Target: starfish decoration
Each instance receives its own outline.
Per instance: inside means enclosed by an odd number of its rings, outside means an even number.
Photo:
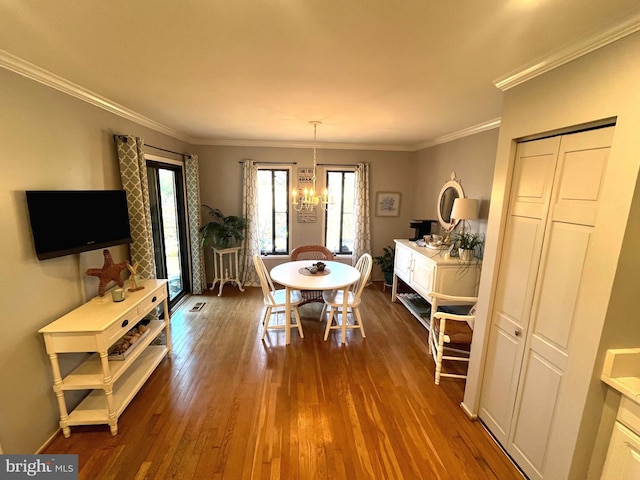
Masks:
[[[124,283],[120,276],[120,272],[126,268],[127,268],[127,262],[114,263],[108,248],[103,251],[104,259],[104,264],[102,268],[94,268],[86,270],[86,275],[95,276],[100,279],[98,292],[100,297],[104,296],[106,288],[110,281],[115,281],[119,287],[123,287]]]

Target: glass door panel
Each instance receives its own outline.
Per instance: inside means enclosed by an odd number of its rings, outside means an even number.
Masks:
[[[174,305],[188,290],[188,254],[186,236],[186,221],[184,201],[184,192],[182,170],[182,166],[152,161],[148,161],[147,165],[153,233],[157,277],[168,279],[170,305]]]

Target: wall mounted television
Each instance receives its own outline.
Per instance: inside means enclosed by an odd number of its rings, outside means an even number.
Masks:
[[[125,190],[48,190],[26,191],[26,197],[37,258],[43,260],[132,242],[129,222],[127,198]]]

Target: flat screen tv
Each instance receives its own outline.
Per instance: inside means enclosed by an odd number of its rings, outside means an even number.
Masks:
[[[37,258],[43,260],[132,242],[130,230],[126,194],[125,190],[65,191],[44,191],[26,191],[26,197]]]

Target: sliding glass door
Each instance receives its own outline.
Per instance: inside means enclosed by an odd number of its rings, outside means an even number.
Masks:
[[[176,304],[189,290],[189,271],[185,200],[183,176],[183,166],[178,163],[166,163],[154,160],[147,160],[147,167],[156,267],[157,278],[164,278],[169,280],[169,301],[171,307]]]

